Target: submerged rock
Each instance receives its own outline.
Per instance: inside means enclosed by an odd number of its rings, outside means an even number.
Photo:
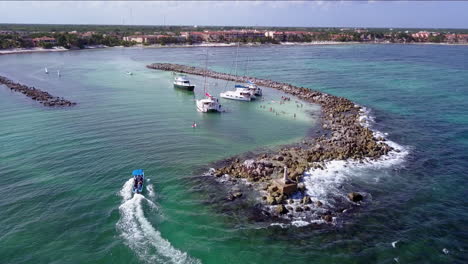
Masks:
[[[282,204],[278,205],[275,209],[277,213],[283,215],[281,214],[285,214],[289,212],[287,208]]]
[[[354,202],[358,202],[363,200],[363,196],[360,194],[356,192],[350,192],[352,193],[348,193],[348,195],[347,195],[350,200]]]

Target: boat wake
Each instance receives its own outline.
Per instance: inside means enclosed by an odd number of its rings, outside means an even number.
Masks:
[[[199,260],[192,258],[186,253],[174,248],[169,242],[161,236],[161,233],[154,228],[145,216],[143,208],[145,204],[154,210],[158,209],[157,205],[140,194],[136,194],[132,195],[133,178],[130,178],[124,185],[120,192],[122,199],[122,203],[119,208],[120,214],[120,218],[117,224],[117,228],[125,242],[136,254],[141,260],[147,263],[174,263],[178,264],[187,263],[201,263]],[[148,185],[147,189],[150,195],[154,193],[152,185]]]
[[[293,214],[289,224],[281,223],[275,223],[271,225],[285,228],[291,225],[298,227],[314,224],[325,223],[320,216],[329,211],[339,211],[350,206],[345,205],[353,204],[347,196],[347,192],[354,191],[350,186],[356,181],[370,181],[379,182],[380,177],[386,177],[388,168],[395,168],[403,166],[405,158],[409,153],[409,148],[400,145],[395,142],[386,139],[387,134],[373,129],[375,138],[381,138],[387,145],[391,146],[394,150],[376,160],[366,159],[361,161],[353,160],[335,160],[327,162],[320,168],[313,168],[305,172],[303,179],[306,189],[306,193],[312,200],[311,210],[308,212],[295,213]],[[375,120],[368,109],[363,107],[360,116],[360,121],[363,126],[371,128]],[[289,205],[295,211],[296,207],[300,206],[300,197],[293,197],[294,203]],[[372,198],[369,193],[359,192],[364,196],[364,200],[368,202]],[[333,217],[332,223],[337,225],[337,218]]]

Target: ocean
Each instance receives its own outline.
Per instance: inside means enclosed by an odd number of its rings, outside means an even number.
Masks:
[[[329,163],[326,170],[312,170],[306,173],[305,180],[310,195],[324,200],[345,195],[349,190],[365,193],[366,202],[331,225],[318,225],[297,219],[289,223],[256,220],[245,203],[230,203],[223,198],[223,186],[202,175],[215,163],[231,156],[272,150],[314,134],[319,125],[320,108],[314,104],[300,108],[293,102],[282,106],[277,103],[284,94],[265,87],[263,99],[249,103],[221,100],[227,111],[221,114],[201,114],[196,111],[195,100],[203,97],[204,89],[215,95],[233,87],[234,83],[218,80],[188,76],[196,86],[194,94],[172,88],[172,73],[146,69],[146,65],[155,62],[179,63],[203,67],[206,62],[211,70],[235,73],[236,48],[214,47],[204,48],[113,48],[51,53],[0,56],[0,75],[78,103],[74,108],[46,108],[22,95],[0,86],[0,174],[5,184],[0,189],[0,263],[371,263],[464,263],[468,260],[467,205],[468,115],[468,48],[464,46],[430,45],[316,45],[312,46],[268,46],[239,48],[237,73],[289,83],[347,98],[366,108],[362,115],[365,123],[399,150],[375,162],[338,161]],[[147,179],[145,193],[131,196],[131,170],[144,168]],[[267,111],[272,106],[280,115]]]

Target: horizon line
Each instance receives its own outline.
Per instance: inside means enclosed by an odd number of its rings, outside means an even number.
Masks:
[[[137,26],[156,27],[249,27],[256,28],[254,27],[263,28],[354,28],[377,29],[463,29],[468,30],[468,27],[387,27],[389,26],[383,27],[361,26],[263,26],[257,25],[253,26],[227,25],[169,25],[135,24],[128,25],[122,24],[83,24],[77,23],[71,24],[65,23],[61,24],[53,23],[16,23],[0,22],[0,25],[41,25],[45,26],[50,25],[62,25],[71,26],[75,25],[86,26],[128,26],[133,27],[131,26],[139,27]]]

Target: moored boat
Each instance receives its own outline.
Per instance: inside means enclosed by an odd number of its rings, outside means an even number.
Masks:
[[[258,87],[255,83],[251,81],[247,81],[247,85],[248,89],[252,91],[255,96],[262,96],[262,89]]]
[[[196,101],[197,111],[205,113],[212,112],[223,112],[224,110],[218,99],[216,97],[212,96],[208,93],[205,93],[206,97],[205,99],[201,99]]]
[[[195,87],[194,85],[191,85],[190,81],[184,76],[177,76],[175,79],[173,84],[175,88],[183,89],[189,91],[193,91]]]
[[[251,94],[253,93],[246,87],[241,85],[235,85],[236,89],[237,90],[232,91],[228,91],[221,93],[220,92],[220,97],[223,98],[232,100],[245,101],[250,101],[255,99],[255,96]]]
[[[144,171],[141,169],[136,169],[138,170],[134,170],[132,173],[134,180],[133,189],[132,187],[132,192],[135,193],[141,194],[143,190],[144,180],[145,179],[144,175]]]

